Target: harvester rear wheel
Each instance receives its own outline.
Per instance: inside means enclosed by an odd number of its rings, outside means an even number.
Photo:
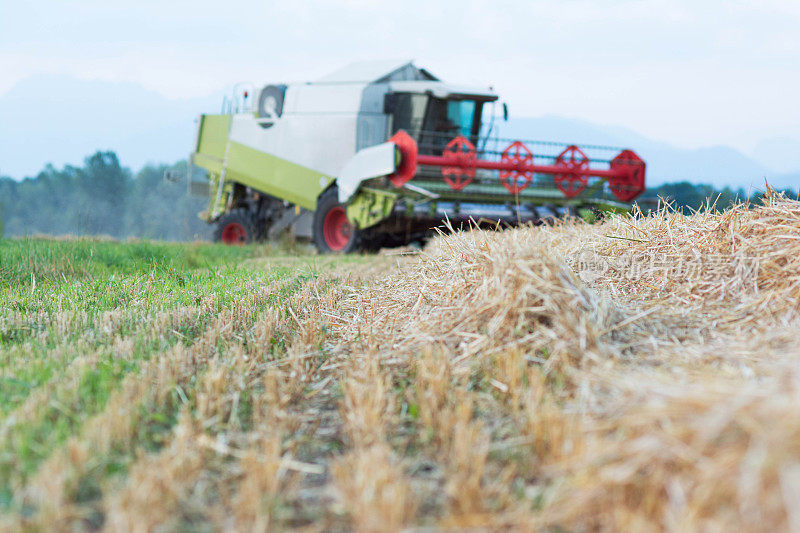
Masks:
[[[256,226],[252,215],[246,209],[234,209],[222,215],[217,221],[213,237],[214,242],[219,242],[230,245],[238,245],[251,244],[257,240],[256,231]]]
[[[346,216],[345,206],[339,203],[337,189],[333,188],[328,190],[320,196],[314,216],[313,227],[313,241],[320,254],[337,253],[351,253],[357,251],[359,244],[359,231],[351,225]]]

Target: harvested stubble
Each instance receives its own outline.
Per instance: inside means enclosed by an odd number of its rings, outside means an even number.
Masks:
[[[323,274],[297,271],[303,281],[282,301],[274,301],[267,286],[234,299],[194,336],[194,341],[156,354],[110,398],[106,409],[84,424],[77,437],[53,453],[32,477],[20,477],[22,495],[38,515],[5,517],[10,525],[137,529],[194,527],[209,521],[218,529],[247,530],[304,527],[326,530],[395,530],[411,526],[626,530],[631,529],[800,530],[800,306],[800,203],[772,194],[762,206],[737,206],[723,213],[704,212],[685,216],[667,209],[649,216],[615,217],[595,225],[573,222],[495,232],[474,231],[438,237],[417,257],[372,257],[356,268],[336,263]],[[163,443],[151,449],[141,446],[132,412],[114,435],[99,438],[131,391],[139,391],[139,403],[175,418]],[[101,478],[91,448],[124,454],[127,472]],[[90,473],[99,478],[96,500],[76,498],[76,487]]]
[[[761,207],[737,206],[723,213],[704,212],[686,216],[667,209],[651,216],[615,217],[599,225],[568,223],[496,233],[477,231],[442,237],[430,244],[419,263],[357,291],[341,306],[342,318],[332,329],[343,351],[371,354],[394,384],[413,378],[410,390],[396,391],[405,407],[395,416],[412,427],[404,434],[388,435],[415,483],[422,513],[439,524],[620,529],[800,529],[800,334],[800,203],[772,194]],[[414,476],[420,462],[434,464],[440,476]]]

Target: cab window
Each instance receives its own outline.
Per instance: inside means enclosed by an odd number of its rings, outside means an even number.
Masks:
[[[469,137],[478,134],[475,127],[476,101],[472,100],[446,100],[432,97],[423,129],[428,132],[433,132],[455,136],[462,135]]]
[[[417,139],[425,121],[425,115],[429,97],[423,94],[396,94],[394,102],[393,124],[392,127],[393,132],[400,130],[405,130],[412,138]]]
[[[468,136],[472,134],[475,111],[475,101],[469,100],[452,100],[447,102],[447,114],[448,120],[452,122],[454,128],[459,130],[459,135]]]

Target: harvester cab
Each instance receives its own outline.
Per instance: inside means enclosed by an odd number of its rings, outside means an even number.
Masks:
[[[548,218],[628,210],[629,202],[644,191],[645,164],[630,150],[535,141],[505,140],[493,135],[497,95],[489,88],[459,87],[444,82],[410,62],[371,62],[354,64],[314,82],[262,86],[238,84],[220,114],[200,116],[191,163],[208,171],[209,207],[201,216],[216,225],[215,239],[227,243],[245,243],[274,237],[285,231],[312,240],[321,252],[345,252],[422,240],[447,217],[453,225],[472,223],[485,225],[536,223]]]
[[[498,100],[496,95],[490,92],[477,92],[449,87],[439,82],[401,82],[389,84],[389,90],[384,97],[384,112],[387,116],[389,131],[394,132],[403,130],[419,144],[426,146],[432,153],[438,143],[441,152],[445,146],[441,141],[448,137],[462,136],[477,142],[481,132],[484,104]]]

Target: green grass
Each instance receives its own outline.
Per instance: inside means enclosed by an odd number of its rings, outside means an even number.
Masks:
[[[270,307],[281,305],[319,271],[315,258],[299,259],[311,267],[298,274],[296,261],[288,257],[269,267],[253,259],[280,255],[268,246],[233,247],[200,243],[181,244],[138,241],[23,239],[0,241],[0,426],[6,425],[0,433],[0,511],[14,504],[13,486],[33,475],[44,461],[71,436],[79,436],[84,422],[103,410],[109,397],[126,375],[137,372],[142,363],[180,342],[190,346],[203,332],[211,320],[220,313],[249,300],[248,313],[254,318]],[[173,426],[179,401],[171,401],[159,406],[147,406],[140,437],[146,450]],[[252,302],[247,297],[280,282],[280,289]],[[32,403],[25,421],[14,419],[14,414],[27,403]],[[131,343],[131,353],[122,357],[117,351],[122,340]],[[73,367],[77,357],[90,358],[89,365]],[[238,334],[246,346],[248,324]],[[266,357],[273,346],[267,346]]]
[[[54,489],[60,496],[51,497],[66,511],[62,529],[102,529],[110,500],[132,482],[142,462],[170,451],[187,418],[208,437],[234,438],[243,447],[264,428],[258,426],[270,382],[264,381],[267,371],[281,368],[292,381],[327,364],[326,331],[314,302],[322,295],[376,267],[376,256],[324,256],[262,245],[235,247],[197,243],[32,238],[0,241],[0,531],[9,523],[49,529],[47,504],[35,496]],[[205,468],[231,480],[226,464],[233,459],[221,456]],[[316,398],[307,383],[298,381],[287,393]],[[299,440],[295,452],[302,461],[310,450]]]
[[[0,283],[4,284],[28,286],[45,281],[54,281],[62,279],[91,279],[99,281],[110,278],[152,272],[177,275],[191,269],[235,264],[249,258],[262,257],[271,253],[272,249],[266,246],[249,246],[237,247],[204,243],[178,244],[134,240],[122,243],[114,241],[93,239],[57,240],[37,238],[0,240]]]

